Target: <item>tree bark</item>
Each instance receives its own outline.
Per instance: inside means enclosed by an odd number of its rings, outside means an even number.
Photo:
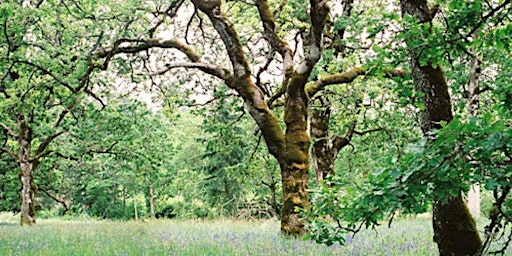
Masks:
[[[283,198],[283,205],[281,211],[281,230],[285,233],[294,236],[303,236],[307,231],[304,226],[304,221],[301,217],[301,213],[295,209],[307,209],[309,204],[308,194],[309,168],[309,149],[311,141],[308,131],[308,98],[304,89],[308,76],[304,74],[295,74],[291,80],[286,94],[285,113],[285,119],[286,129],[285,138],[286,144],[285,159],[281,163]]]
[[[447,196],[447,198],[438,199],[434,200],[433,207],[433,218],[434,240],[438,245],[440,255],[472,255],[478,252],[482,244],[475,223],[470,214],[461,196]],[[408,48],[409,62],[411,69],[412,77],[416,91],[423,93],[424,108],[421,119],[421,127],[425,136],[430,136],[431,131],[442,128],[440,122],[442,121],[449,122],[453,119],[451,101],[445,76],[440,66],[432,67],[431,63],[424,65],[420,64],[421,50],[417,49]],[[402,16],[407,14],[412,16],[418,18],[421,23],[431,22],[433,14],[428,8],[426,0],[401,0],[400,3],[402,11]]]
[[[311,133],[312,137],[316,139],[313,145],[311,153],[317,182],[325,179],[329,175],[334,175],[334,162],[336,156],[331,153],[332,149],[329,144],[329,139],[330,141],[328,130],[330,115],[330,108],[326,107],[325,109],[315,109],[311,110]]]
[[[21,218],[20,225],[32,225],[36,223],[35,214],[35,193],[36,187],[34,183],[34,170],[37,164],[32,161],[30,156],[31,152],[32,132],[31,128],[27,124],[23,115],[19,114],[18,118],[19,137],[18,135],[19,151],[19,163],[20,171],[19,176],[21,184],[20,198],[21,202]]]

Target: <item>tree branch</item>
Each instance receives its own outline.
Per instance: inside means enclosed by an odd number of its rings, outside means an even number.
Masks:
[[[274,14],[270,11],[270,7],[267,0],[256,0],[255,4],[258,9],[264,30],[264,36],[273,49],[275,51],[279,53],[283,58],[283,70],[286,70],[289,66],[293,65],[292,55],[293,53],[288,43],[281,39],[276,32],[276,27],[274,18]]]
[[[105,149],[93,149],[87,152],[94,153],[99,153],[101,154],[112,153],[111,151],[113,148],[118,142],[115,142],[107,148]]]
[[[354,81],[357,77],[369,74],[368,72],[359,67],[355,67],[345,72],[340,73],[326,76],[310,84],[306,87],[306,91],[311,99],[313,97],[319,92],[329,85],[350,83]],[[409,72],[402,70],[398,70],[383,70],[385,77],[391,78],[396,77],[405,77]]]
[[[189,68],[198,69],[206,73],[214,76],[219,78],[223,80],[226,79],[227,75],[229,72],[217,66],[205,63],[200,62],[188,63],[183,63],[177,62],[179,63],[172,63],[166,64],[166,68],[149,74],[151,76],[160,75],[164,74],[169,71],[176,68],[184,68],[188,69]]]
[[[355,134],[361,136],[366,135],[366,134],[378,131],[381,131],[385,129],[381,128],[374,128],[376,129],[372,129],[361,132],[355,130],[354,133]]]
[[[7,147],[2,147],[1,149],[0,147],[0,152],[6,152],[14,158],[16,162],[19,162],[19,158],[18,155],[15,154],[12,150]]]
[[[53,140],[64,133],[65,133],[65,131],[62,131],[55,133],[45,138],[36,151],[35,155],[30,159],[32,161],[37,160],[47,155],[52,152],[45,151],[46,149]]]
[[[176,39],[165,40],[157,38],[153,38],[148,40],[130,39],[124,38],[116,41],[113,47],[106,48],[93,52],[94,57],[103,58],[114,55],[122,53],[128,54],[131,53],[136,53],[154,48],[172,49],[176,49],[184,53],[191,61],[195,62],[199,62],[200,58],[191,47],[183,43]],[[122,46],[120,45],[124,43],[129,43],[128,45]]]
[[[309,74],[320,59],[321,55],[322,47],[322,36],[323,32],[326,22],[329,11],[328,1],[324,0],[310,0],[310,16],[311,20],[310,37],[311,39],[309,47],[309,54],[305,61],[297,69],[297,73],[302,74]]]
[[[0,122],[0,126],[11,136],[17,138],[18,136],[11,128],[4,124],[5,123]]]
[[[56,156],[57,156],[64,159],[69,160],[78,161],[81,159],[79,158],[67,155],[65,155],[59,152],[54,152]]]
[[[39,65],[28,61],[22,60],[21,60],[16,61],[16,62],[25,64],[33,67],[39,70],[44,74],[51,76],[54,80],[68,89],[72,92],[76,92],[76,90],[67,82],[66,82],[53,73]]]
[[[65,199],[61,199],[56,197],[49,193],[46,189],[39,187],[38,186],[38,190],[42,191],[43,192],[49,197],[55,201],[59,203],[64,207],[64,212],[63,210],[62,215],[65,215],[68,210],[68,205],[67,207],[66,201]]]
[[[221,0],[192,0],[194,6],[200,10],[208,16],[218,34],[222,40],[226,48],[226,50],[233,68],[233,72],[235,76],[240,78],[247,77],[251,75],[250,67],[246,58],[244,52],[239,36],[235,29],[233,24],[221,13]]]
[[[317,93],[322,90],[329,85],[338,84],[351,83],[359,76],[366,74],[366,72],[362,68],[356,67],[349,70],[345,72],[332,75],[326,76],[314,82],[306,87],[306,91],[310,98],[311,98]]]

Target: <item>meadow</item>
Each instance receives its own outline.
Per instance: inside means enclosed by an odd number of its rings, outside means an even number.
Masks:
[[[202,220],[191,220],[117,221],[41,219],[34,227],[19,227],[17,218],[3,214],[0,217],[0,255],[196,255],[387,255],[436,255],[436,246],[432,241],[432,231],[429,218],[412,218],[396,220],[391,228],[380,227],[375,230],[366,230],[354,236],[347,235],[347,244],[343,246],[335,245],[331,246],[319,245],[311,241],[293,240],[280,236],[278,220],[243,221],[227,220],[206,221]]]

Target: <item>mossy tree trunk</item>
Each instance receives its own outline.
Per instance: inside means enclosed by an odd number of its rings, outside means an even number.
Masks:
[[[435,200],[433,206],[433,218],[434,240],[438,245],[440,255],[472,255],[478,252],[482,244],[475,223],[470,214],[461,196],[449,196]],[[443,71],[440,66],[434,67],[429,62],[425,65],[420,65],[421,49],[416,49],[408,48],[409,62],[411,70],[413,81],[415,85],[415,90],[423,94],[424,109],[422,112],[421,123],[421,127],[425,136],[429,136],[429,132],[436,129],[441,129],[440,121],[450,122],[453,119],[451,101],[445,76]],[[421,23],[431,22],[433,17],[434,13],[429,10],[426,0],[401,0],[400,3],[403,16],[407,14],[418,18]]]

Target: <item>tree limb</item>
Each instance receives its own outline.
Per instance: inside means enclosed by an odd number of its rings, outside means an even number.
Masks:
[[[78,161],[81,159],[79,158],[67,155],[65,155],[59,152],[54,152],[56,156],[57,156],[64,159],[69,160]]]
[[[65,131],[61,131],[48,136],[47,136],[39,146],[35,154],[30,160],[32,161],[37,160],[49,154],[48,151],[45,152],[46,149],[53,140],[64,133],[65,133]]]
[[[316,64],[320,60],[322,49],[322,36],[323,32],[326,22],[329,11],[328,1],[324,0],[310,0],[310,16],[311,20],[310,37],[311,39],[309,47],[309,54],[306,59],[297,69],[297,73],[302,74],[307,74],[308,76]]]
[[[269,4],[267,0],[256,0],[255,4],[258,9],[260,16],[261,21],[264,29],[264,36],[273,49],[275,51],[279,53],[283,58],[283,70],[287,70],[289,66],[293,65],[292,54],[293,53],[288,43],[283,40],[279,36],[276,32],[276,27],[274,18],[274,14],[271,12]]]
[[[364,70],[360,67],[354,67],[347,71],[340,73],[326,76],[306,86],[306,91],[311,99],[313,97],[319,92],[329,85],[350,83],[354,81],[357,77],[369,74]],[[402,70],[398,70],[383,70],[385,77],[391,78],[396,77],[405,77],[409,72]]]
[[[0,147],[0,152],[6,152],[14,158],[16,162],[19,162],[19,158],[18,155],[9,148],[7,147],[2,147],[1,149]]]
[[[241,78],[250,76],[251,72],[249,64],[245,56],[244,50],[234,26],[221,12],[221,0],[192,0],[194,6],[207,15],[224,44],[232,66],[234,75]]]
[[[115,142],[108,147],[109,148],[103,149],[93,149],[87,152],[94,153],[112,153],[111,151],[113,148],[118,142]]]
[[[66,200],[64,199],[58,198],[49,193],[46,189],[39,187],[38,186],[38,190],[43,192],[49,197],[55,201],[59,203],[64,207],[64,212],[63,210],[62,215],[64,215],[66,214],[68,210],[68,205],[67,207]]]
[[[0,126],[11,136],[17,138],[18,136],[11,128],[4,124],[5,123],[0,122]]]
[[[366,134],[378,131],[381,131],[385,129],[381,128],[374,128],[376,129],[372,129],[360,132],[355,130],[354,133],[355,134],[361,136],[365,135]]]
[[[164,74],[169,71],[176,68],[187,68],[185,69],[191,68],[198,69],[206,73],[214,76],[219,78],[223,80],[228,76],[226,75],[230,73],[226,70],[225,70],[220,67],[210,64],[200,62],[188,63],[183,63],[177,62],[179,63],[172,63],[166,64],[166,68],[149,74],[151,76],[160,75]]]
[[[183,43],[176,39],[165,40],[157,38],[153,38],[148,40],[132,39],[123,38],[116,41],[113,47],[110,47],[98,50],[92,53],[95,57],[102,58],[122,53],[128,54],[131,53],[136,53],[154,48],[172,49],[176,49],[184,53],[191,61],[195,62],[199,62],[200,58],[191,47]],[[120,45],[124,43],[129,43],[128,45],[122,46]]]
[[[42,72],[43,74],[51,76],[54,80],[68,89],[73,92],[76,92],[76,89],[75,89],[67,82],[60,78],[56,75],[50,71],[39,65],[28,61],[22,60],[17,60],[16,62],[25,64],[33,67]]]

